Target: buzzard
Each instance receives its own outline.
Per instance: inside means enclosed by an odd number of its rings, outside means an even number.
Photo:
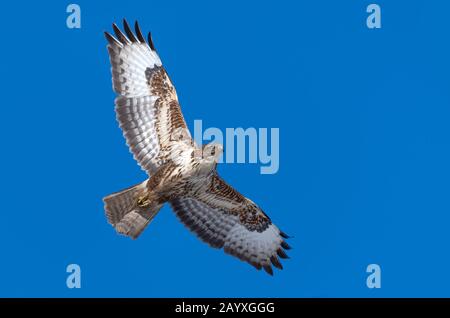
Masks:
[[[149,33],[146,41],[136,21],[134,33],[124,19],[124,33],[113,23],[114,36],[105,31],[111,65],[113,89],[117,94],[115,101],[116,116],[124,136],[132,154],[143,170],[151,177],[143,182],[104,198],[106,217],[117,232],[135,239],[139,236],[165,203],[169,203],[179,220],[203,241],[215,248],[223,248],[225,252],[253,265],[258,270],[262,268],[269,274],[273,274],[272,265],[282,270],[279,258],[287,258],[285,251],[291,247],[284,241],[289,237],[274,225],[266,214],[255,203],[238,192],[221,178],[216,170],[218,160],[223,150],[222,145],[214,143],[198,146],[192,139],[182,114],[175,89],[161,62]]]

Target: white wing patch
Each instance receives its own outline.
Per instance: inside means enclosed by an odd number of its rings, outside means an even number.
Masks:
[[[113,88],[115,92],[123,96],[130,97],[138,97],[145,96],[150,94],[145,71],[149,68],[152,69],[156,66],[161,66],[162,64],[158,55],[149,48],[147,44],[133,43],[134,44],[126,45],[121,47],[116,45],[113,46],[109,45],[108,49],[110,57],[110,61],[112,66],[113,84]]]
[[[225,252],[249,263],[253,265],[257,268],[261,268],[261,266],[270,274],[272,274],[271,263],[275,266],[281,269],[282,268],[281,264],[277,258],[277,256],[285,256],[282,251],[281,247],[284,241],[280,234],[279,229],[274,224],[270,224],[263,232],[254,231],[250,231],[244,226],[240,224],[236,224],[229,232],[225,239],[224,250]]]
[[[157,159],[160,150],[155,125],[155,113],[154,104],[158,97],[148,96],[129,98],[121,96],[116,99],[115,103],[116,117],[122,130],[128,146],[135,159],[144,170],[154,173],[160,165]]]

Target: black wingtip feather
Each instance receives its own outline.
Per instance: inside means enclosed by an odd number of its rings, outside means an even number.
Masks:
[[[148,35],[148,41],[150,48],[154,51],[156,51],[155,48],[154,44],[152,40],[151,32],[149,32]]]
[[[287,239],[291,237],[282,231],[280,231],[280,235],[284,238]]]
[[[134,43],[138,42],[138,40],[132,31],[128,23],[124,17],[123,22],[123,24],[125,32],[128,38]]]
[[[261,270],[262,267],[260,263],[256,262],[250,262],[250,263],[255,269],[260,270]]]
[[[284,241],[281,243],[281,245],[284,249],[289,250],[291,249],[291,245],[290,247],[289,244]]]
[[[145,38],[143,36],[138,23],[139,22],[135,21],[135,30],[138,40],[142,43],[146,43]]]
[[[280,258],[284,259],[288,259],[289,257],[282,248],[280,248],[277,250],[277,254]]]
[[[122,44],[113,36],[109,33],[105,31],[104,33],[105,37],[109,43],[110,45],[115,46],[121,46]]]
[[[122,32],[114,22],[113,24],[113,29],[116,36],[119,41],[123,44],[127,44],[129,41],[128,39]]]
[[[270,257],[271,263],[277,268],[281,270],[282,269],[283,269],[282,265],[277,257],[277,256],[274,255]]]
[[[270,275],[273,276],[273,270],[271,266],[269,265],[264,265],[263,267],[266,272]]]

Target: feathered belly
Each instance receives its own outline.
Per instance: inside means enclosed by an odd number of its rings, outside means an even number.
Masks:
[[[198,178],[193,174],[193,168],[188,165],[174,165],[167,173],[167,174],[163,180],[161,185],[158,190],[158,194],[166,199],[167,201],[175,197],[179,197],[184,196],[193,188],[193,185],[199,182]]]

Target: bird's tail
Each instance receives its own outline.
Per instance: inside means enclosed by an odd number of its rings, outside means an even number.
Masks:
[[[148,192],[146,185],[148,180],[144,181],[144,182],[131,187],[103,198],[105,206],[105,212],[109,223],[113,225],[118,233],[128,236],[134,239],[138,237],[159,211],[162,206],[162,204],[146,200],[146,196]]]

